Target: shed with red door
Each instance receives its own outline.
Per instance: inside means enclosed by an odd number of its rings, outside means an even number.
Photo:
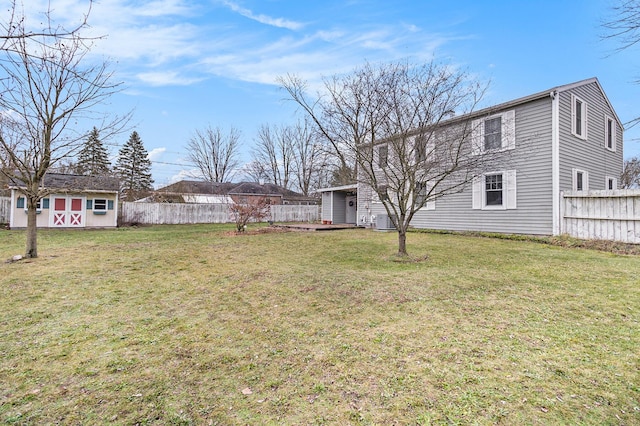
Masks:
[[[119,183],[117,178],[52,173],[48,173],[43,180],[42,184],[46,194],[39,202],[37,208],[37,228],[110,228],[117,227]],[[20,185],[11,185],[11,199],[10,228],[15,229],[27,228],[27,202]]]

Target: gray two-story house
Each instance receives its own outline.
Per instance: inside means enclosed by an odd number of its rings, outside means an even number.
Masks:
[[[465,121],[472,124],[474,132],[473,138],[482,140],[490,132],[502,149],[510,152],[504,164],[482,172],[460,192],[443,196],[427,203],[414,215],[411,225],[417,228],[548,235],[560,234],[560,203],[562,191],[616,190],[623,166],[623,126],[597,79],[592,78],[557,87],[462,116],[440,123],[442,127]],[[355,187],[328,188],[323,193],[322,219],[335,223],[348,218],[363,226],[384,226],[380,218],[387,214],[374,192],[361,181]],[[345,215],[344,211],[355,208],[357,214]],[[353,206],[355,191],[358,198]]]

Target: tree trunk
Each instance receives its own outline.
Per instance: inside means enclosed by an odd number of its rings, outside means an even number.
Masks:
[[[398,232],[398,256],[406,256],[408,255],[406,247],[406,230],[403,230],[399,229]]]
[[[26,249],[25,258],[38,258],[37,249],[37,212],[36,205],[37,201],[33,201],[27,197],[27,226]]]

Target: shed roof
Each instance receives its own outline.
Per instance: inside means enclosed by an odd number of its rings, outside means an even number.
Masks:
[[[120,187],[118,178],[105,176],[91,176],[67,174],[55,173],[48,173],[43,177],[42,186],[49,189],[88,191],[95,191],[118,192]],[[17,188],[24,187],[23,183],[16,179],[12,179],[9,187]]]

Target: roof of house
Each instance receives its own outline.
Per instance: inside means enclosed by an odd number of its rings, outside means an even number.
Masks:
[[[183,180],[157,190],[157,192],[168,193],[215,195],[259,195],[267,197],[281,197],[288,200],[299,199],[308,199],[312,198],[296,192],[271,183],[242,182],[238,183],[233,183],[227,182],[223,183],[219,183],[200,181],[193,181]]]
[[[442,126],[493,114],[497,112],[540,99],[547,98],[553,98],[559,93],[578,87],[590,84],[595,84],[613,113],[618,122],[622,123],[619,118],[602,87],[596,77],[593,77],[572,83],[553,87],[549,89],[538,92],[502,103],[463,114],[454,116],[437,124],[437,126]],[[416,133],[420,130],[417,129],[409,133]]]
[[[616,114],[615,111],[598,80],[596,77],[590,78],[567,84],[553,87],[530,95],[518,98],[499,104],[478,110],[470,113],[452,117],[448,122],[490,114],[495,111],[502,110],[529,102],[547,97],[553,97],[558,93],[582,86],[595,83],[611,110]],[[616,119],[620,122],[620,121],[616,115]]]
[[[42,183],[43,187],[51,189],[68,190],[91,191],[95,191],[118,192],[120,187],[118,178],[103,176],[91,176],[55,173],[47,173],[44,177]],[[23,183],[14,178],[10,183],[10,187],[17,188],[24,187]]]

